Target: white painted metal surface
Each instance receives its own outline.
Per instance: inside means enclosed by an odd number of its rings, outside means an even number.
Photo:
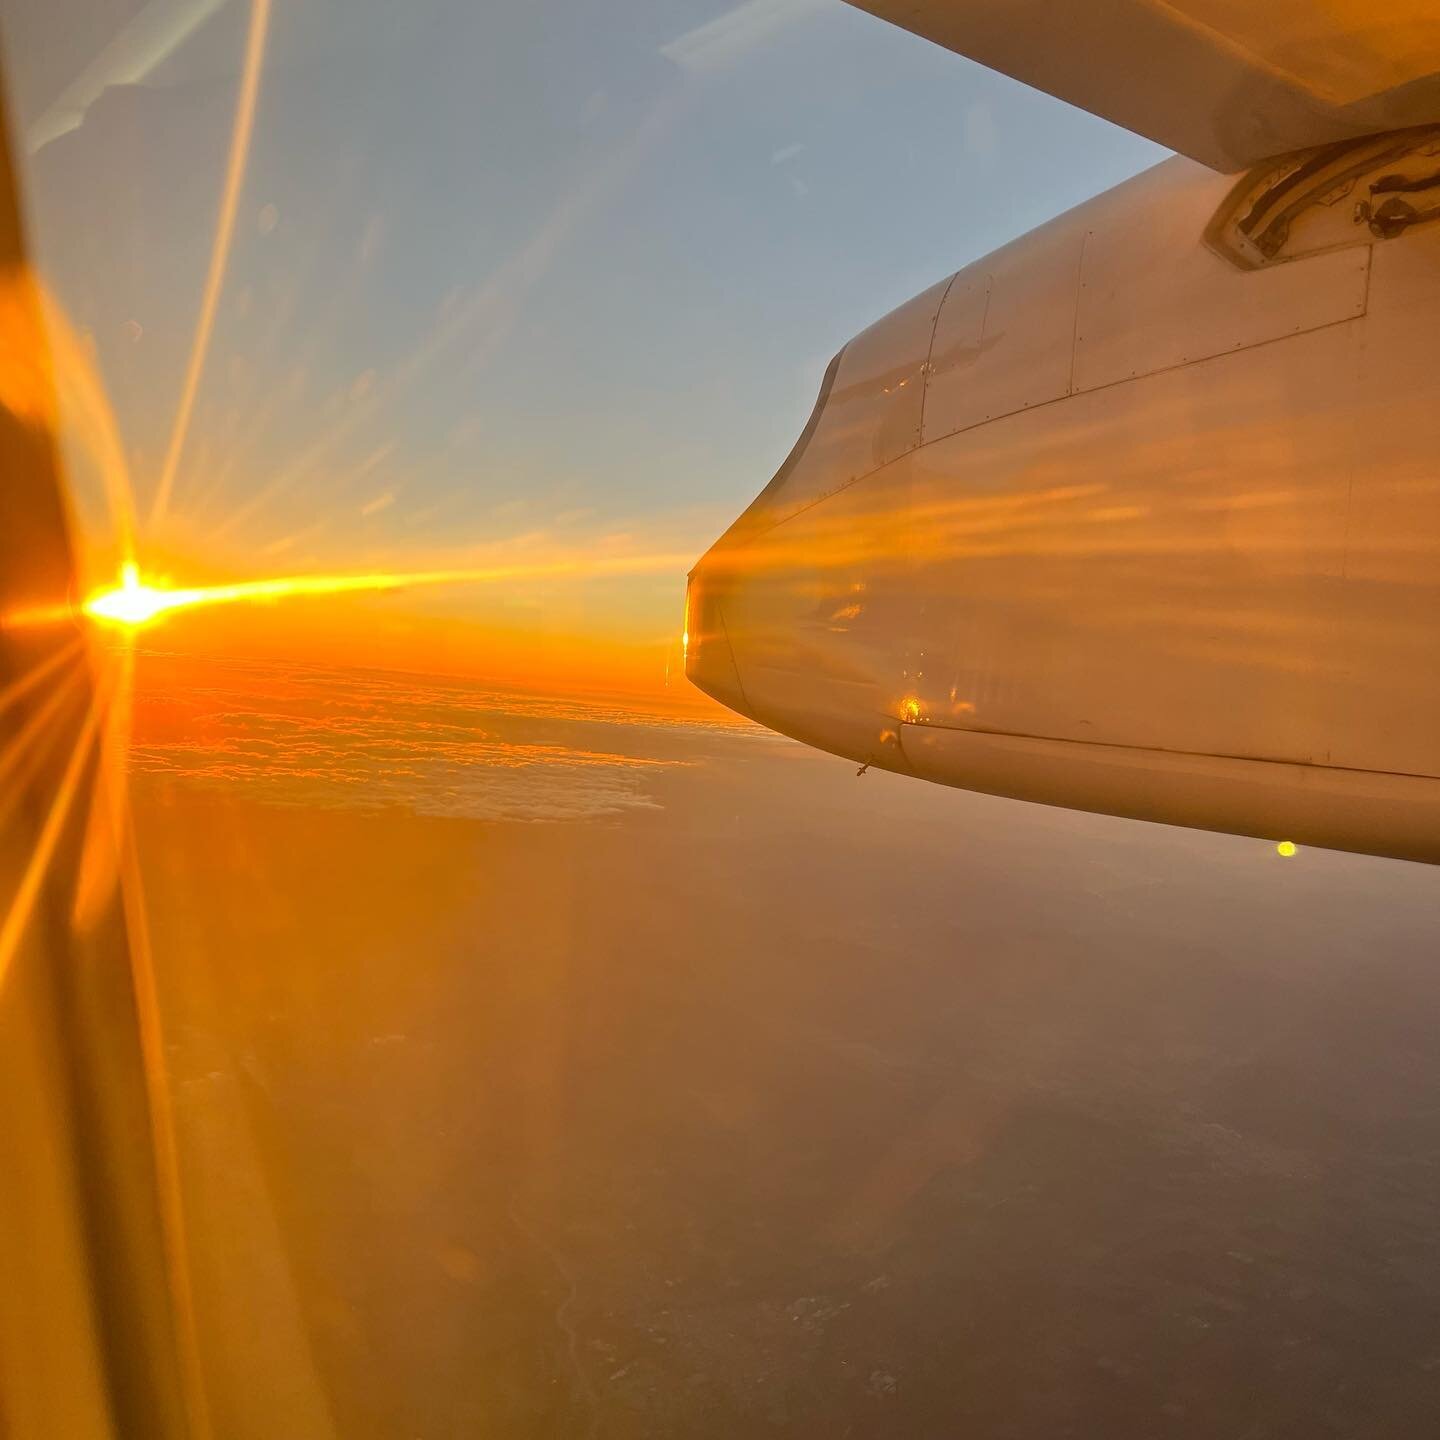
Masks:
[[[866,443],[851,428],[844,450],[804,451],[693,573],[688,673],[703,687],[765,724],[856,760],[996,794],[1310,843],[1440,862],[1440,421],[1432,357],[1440,325],[1440,225],[1248,272],[1204,248],[1204,222],[1228,188],[1193,163],[1177,159],[1060,219],[955,278],[934,331],[922,446],[873,441],[869,453],[894,456],[855,481],[850,470]],[[895,314],[895,344],[867,331],[867,346],[906,375],[924,361],[930,293]]]
[[[772,518],[782,518],[891,461],[920,445],[924,382],[931,335],[947,282],[940,283],[903,305],[849,342],[843,351],[814,431],[785,483],[783,503]]]
[[[1179,160],[1156,167],[1087,206],[1088,224],[1080,277],[1072,389],[1089,389],[1360,317],[1364,313],[1370,256],[1368,232],[1351,224],[1352,246],[1298,262],[1277,264],[1236,277],[1234,265],[1196,241],[1225,197],[1230,183],[1190,161]],[[1146,216],[1144,224],[1126,223],[1136,209]]]
[[[1072,340],[1085,230],[1077,225],[1061,228],[1043,227],[955,275],[936,325],[925,411],[926,441],[1065,396],[1071,383]]]

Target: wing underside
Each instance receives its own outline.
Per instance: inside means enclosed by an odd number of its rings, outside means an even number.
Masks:
[[[1280,154],[1385,131],[1440,122],[1440,0],[1097,0],[849,0],[863,10],[1228,174]]]

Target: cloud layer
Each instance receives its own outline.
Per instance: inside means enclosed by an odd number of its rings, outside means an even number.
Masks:
[[[399,807],[418,814],[505,821],[567,821],[658,807],[654,781],[668,768],[696,763],[701,753],[695,742],[718,727],[637,713],[621,706],[478,689],[463,682],[376,671],[338,670],[152,655],[141,658],[132,764],[137,774],[183,779],[211,787],[243,786],[248,797],[278,804],[377,810]]]

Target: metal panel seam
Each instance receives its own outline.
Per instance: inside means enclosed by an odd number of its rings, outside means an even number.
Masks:
[[[1096,394],[1157,376],[1210,363],[1252,350],[1286,342],[1343,325],[1353,324],[1364,318],[1364,312],[1321,323],[1311,328],[1273,337],[1212,355],[1157,368],[1140,375],[1127,376],[993,416],[928,440],[865,473],[845,481],[747,537],[756,540],[848,489],[873,477],[901,460],[907,459],[929,446],[1021,414],[1037,412],[1080,396]]]
[[[1417,780],[1440,784],[1440,775],[1418,772],[1379,770],[1365,767],[1318,763],[1310,761],[1224,752],[1194,751],[1115,741],[1088,740],[1062,736],[957,726],[925,721],[909,721],[892,716],[902,728],[918,731],[942,731],[948,733],[1100,749],[1175,756],[1181,758],[1226,760],[1265,765],[1281,765],[1306,770]]]
[[[931,333],[923,369],[921,399],[918,433],[919,437],[917,444],[911,449],[919,449],[925,444],[924,433],[924,425],[933,356],[934,341],[938,326],[938,322],[955,281],[961,272],[957,271],[950,277],[932,320]]]

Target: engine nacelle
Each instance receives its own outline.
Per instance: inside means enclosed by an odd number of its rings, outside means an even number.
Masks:
[[[760,723],[856,761],[979,791],[1120,815],[1440,862],[1440,394],[1433,357],[1440,328],[1440,223],[1377,241],[1348,192],[1327,181],[1307,201],[1294,161],[1240,182],[1176,158],[1053,221],[916,297],[852,340],[832,362],[810,423],[775,478],[693,570],[687,610],[687,675],[705,691]],[[1245,227],[1273,211],[1268,254]]]

